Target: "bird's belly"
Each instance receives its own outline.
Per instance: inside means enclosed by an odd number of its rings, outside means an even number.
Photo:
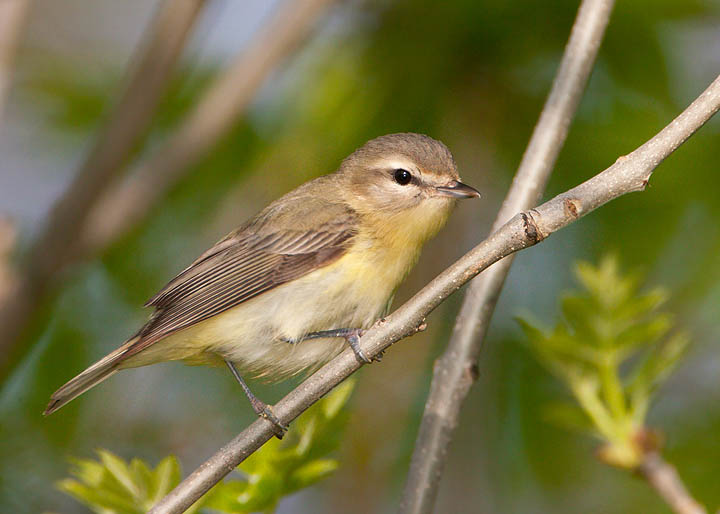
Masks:
[[[346,344],[343,338],[326,338],[301,340],[307,333],[342,328],[367,328],[385,313],[396,285],[379,276],[376,270],[369,269],[370,263],[345,262],[341,259],[331,265],[273,289],[222,313],[159,341],[142,353],[164,354],[162,358],[153,360],[182,359],[192,364],[220,358],[237,363],[243,372],[271,380],[279,379],[325,363],[341,352]]]

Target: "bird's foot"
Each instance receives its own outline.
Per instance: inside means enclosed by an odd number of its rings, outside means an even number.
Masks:
[[[273,432],[278,439],[282,439],[285,434],[289,429],[288,425],[282,423],[273,412],[271,407],[253,395],[249,400],[253,409],[258,416],[271,422],[273,426]]]
[[[272,423],[273,427],[273,432],[278,439],[282,439],[285,433],[289,430],[289,426],[282,423],[273,412],[271,407],[256,397],[242,378],[234,364],[229,361],[225,361],[231,372],[242,388],[249,401],[254,412],[260,417],[266,419]]]
[[[263,406],[256,410],[254,405],[253,407],[258,416],[267,420],[271,422],[273,426],[273,431],[275,435],[278,439],[282,439],[285,434],[289,429],[289,425],[283,424],[276,416],[272,410],[271,406],[260,402]]]
[[[365,332],[365,330],[357,328],[341,328],[343,329],[338,329],[314,332],[305,335],[302,340],[308,339],[340,337],[344,338],[360,362],[368,364],[374,361],[367,357],[363,350],[359,347],[359,340]]]
[[[355,355],[361,363],[370,364],[373,360],[367,357],[363,350],[361,349],[359,344],[359,340],[365,332],[364,330],[360,329],[347,329],[347,333],[343,336]]]

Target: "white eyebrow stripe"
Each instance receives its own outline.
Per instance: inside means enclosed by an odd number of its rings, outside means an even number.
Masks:
[[[403,159],[399,157],[389,158],[380,159],[375,163],[379,167],[385,167],[391,169],[405,169],[409,171],[417,171],[417,167],[415,163],[407,159]]]
[[[404,169],[410,171],[418,180],[421,184],[432,185],[438,183],[440,184],[448,182],[446,177],[431,170],[424,169],[420,170],[415,162],[402,156],[391,156],[393,157],[380,158],[372,164],[376,167],[391,170]]]

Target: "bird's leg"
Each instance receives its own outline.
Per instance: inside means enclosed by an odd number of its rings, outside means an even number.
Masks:
[[[309,333],[304,336],[302,340],[308,339],[325,338],[340,337],[344,338],[359,360],[366,364],[373,362],[368,358],[359,346],[359,340],[365,332],[363,329],[353,328],[342,328],[340,329],[328,330]]]
[[[257,415],[270,421],[274,426],[274,432],[277,438],[282,439],[289,426],[282,424],[272,411],[271,407],[256,397],[252,392],[244,380],[240,375],[234,364],[230,361],[225,361],[231,372],[242,388],[250,403],[254,411]]]

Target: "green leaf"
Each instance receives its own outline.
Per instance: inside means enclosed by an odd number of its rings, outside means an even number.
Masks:
[[[252,476],[262,471],[267,466],[267,462],[276,459],[282,443],[279,439],[274,438],[265,443],[261,449],[255,452],[239,465],[238,469],[240,470],[248,476]]]
[[[71,458],[69,460],[72,466],[71,469],[71,474],[78,478],[82,482],[92,485],[98,485],[102,482],[105,471],[102,465],[95,461],[88,459],[77,459]]]
[[[332,391],[326,397],[321,403],[321,408],[324,415],[327,419],[335,418],[339,413],[342,408],[348,401],[354,389],[355,384],[354,380],[345,380]]]
[[[179,462],[175,456],[168,456],[159,463],[152,474],[151,479],[146,483],[150,484],[150,489],[146,492],[152,506],[153,505],[172,490],[180,481],[181,473]]]
[[[330,475],[338,466],[338,462],[326,456],[337,447],[345,416],[341,416],[342,406],[346,404],[354,385],[353,381],[346,381],[312,407],[297,420],[294,427],[283,440],[272,439],[239,466],[244,478],[223,481],[215,486],[207,495],[188,510],[189,514],[201,508],[208,508],[227,513],[245,513],[272,510],[282,497],[309,486]],[[58,482],[57,487],[102,514],[133,514],[146,512],[179,482],[181,473],[179,463],[174,456],[165,457],[153,470],[142,460],[135,458],[129,463],[106,450],[98,450],[99,461],[81,459],[73,460],[71,472],[77,479],[68,479]]]
[[[657,310],[667,299],[669,294],[662,288],[655,288],[647,292],[640,292],[640,275],[621,273],[617,256],[602,258],[598,267],[586,262],[578,262],[574,272],[585,291],[566,293],[561,298],[562,318],[552,331],[540,328],[540,324],[521,318],[519,322],[539,360],[564,382],[575,398],[577,405],[553,406],[548,410],[548,416],[558,423],[586,432],[593,432],[605,440],[604,454],[608,461],[625,466],[638,462],[642,452],[635,437],[643,428],[652,393],[669,374],[683,354],[690,340],[684,335],[669,336],[673,325],[672,315]],[[644,356],[636,365],[632,360],[639,351],[644,351]],[[630,378],[624,381],[621,371],[630,368]]]
[[[646,321],[634,323],[626,329],[617,334],[615,341],[615,346],[623,352],[623,355],[628,355],[639,348],[645,346],[651,346],[667,335],[672,326],[671,315],[660,314],[655,317]]]
[[[596,435],[597,431],[587,413],[577,406],[566,402],[552,402],[544,406],[543,411],[543,416],[546,421],[566,429],[590,433]]]
[[[101,448],[98,452],[102,463],[107,471],[135,498],[141,497],[141,491],[138,485],[134,480],[133,474],[125,461],[110,452]]]
[[[130,469],[135,483],[144,485],[148,484],[152,484],[154,477],[153,473],[145,462],[138,458],[133,458],[130,463]]]
[[[229,512],[250,512],[263,511],[275,506],[283,494],[285,478],[283,473],[279,470],[269,468],[262,473],[253,476],[245,492],[238,499],[236,509]]]
[[[566,381],[585,375],[590,368],[589,366],[597,361],[597,354],[593,348],[580,342],[569,333],[566,325],[558,325],[552,333],[546,333],[526,319],[516,317],[528,337],[532,347],[543,364],[553,373]]]
[[[307,422],[302,424],[298,427],[300,435],[300,438],[295,448],[294,454],[301,457],[307,454],[311,449],[313,440],[317,432],[318,426],[320,422],[319,416],[315,415],[308,418]]]
[[[248,483],[243,481],[235,480],[221,482],[203,498],[203,507],[227,513],[236,513],[245,512],[241,506],[247,503],[249,496],[246,491],[248,487]]]
[[[619,306],[618,312],[618,316],[624,319],[633,319],[645,316],[653,312],[667,302],[668,296],[668,292],[663,288],[659,287],[631,298],[623,305]]]
[[[119,494],[102,488],[84,484],[72,479],[64,479],[56,483],[57,488],[85,504],[95,512],[106,514],[140,514],[144,511],[137,506],[133,498],[126,494]]]
[[[93,511],[107,514],[145,513],[161,498],[179,483],[180,477],[179,465],[175,457],[167,457],[152,471],[145,462],[137,458],[128,463],[119,457],[106,450],[98,450],[99,461],[84,459],[73,459],[70,473],[77,478],[61,480],[56,484],[59,489],[89,506]]]
[[[534,344],[541,345],[547,338],[545,331],[540,327],[540,323],[529,315],[522,316],[516,316],[515,318],[525,333],[527,338]]]
[[[605,298],[608,294],[608,289],[607,278],[615,278],[617,267],[617,259],[613,256],[604,256],[598,268],[587,262],[583,261],[576,263],[574,270],[577,279],[584,288],[593,296],[599,299]]]
[[[325,478],[334,472],[339,466],[338,460],[330,459],[316,459],[300,467],[290,474],[286,488],[286,492],[293,492],[300,489],[305,488]]]
[[[664,343],[650,350],[645,357],[636,367],[627,383],[626,388],[631,395],[636,396],[649,395],[653,393],[655,389],[671,372],[684,354],[691,340],[686,335],[681,333],[673,336]]]
[[[597,308],[589,298],[572,295],[564,295],[561,300],[561,307],[563,315],[569,326],[570,331],[578,341],[583,341],[589,345],[597,340],[597,332],[592,322]]]
[[[607,309],[616,308],[631,298],[638,288],[640,277],[636,275],[628,274],[622,277],[619,272],[619,265],[617,256],[609,255],[602,258],[600,264],[596,267],[589,263],[580,261],[576,265],[575,270],[576,276],[581,283],[596,300],[601,307]]]

